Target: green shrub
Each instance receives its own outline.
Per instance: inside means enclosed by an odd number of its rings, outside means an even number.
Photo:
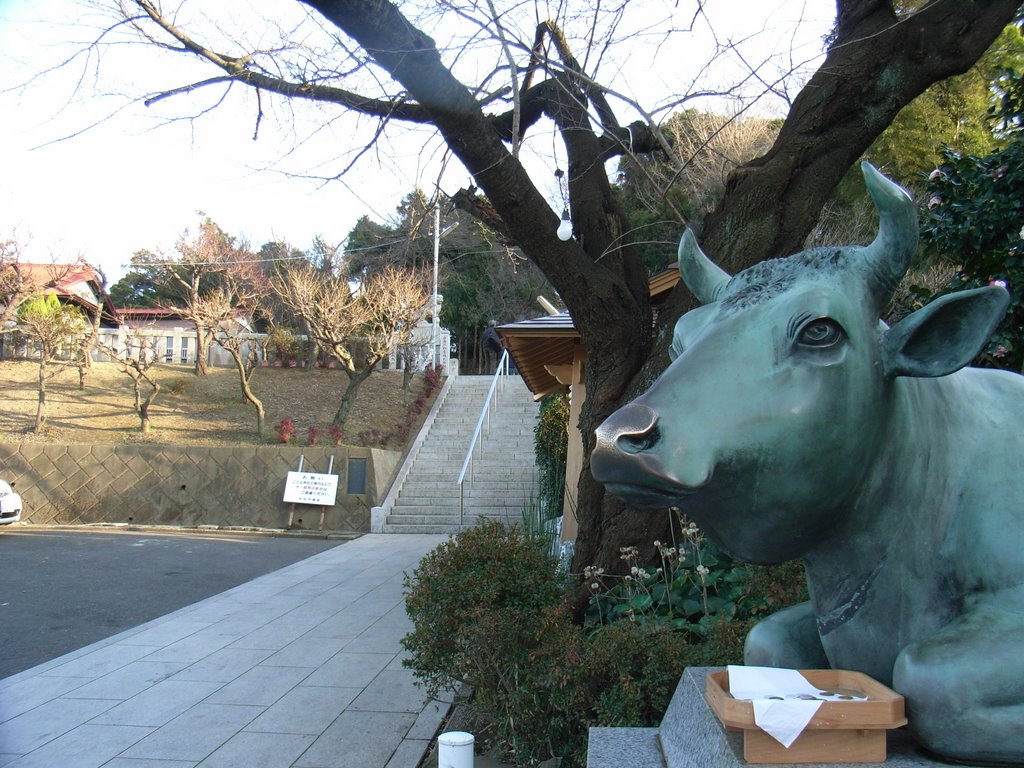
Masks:
[[[750,570],[724,558],[715,560],[706,546],[700,545],[686,557],[666,553],[668,559],[686,564],[693,573],[677,587],[687,595],[676,602],[697,601],[699,618],[653,610],[654,600],[642,609],[597,608],[603,619],[584,628],[574,623],[566,591],[542,545],[518,529],[490,521],[458,535],[426,556],[411,577],[406,577],[407,609],[415,628],[401,643],[412,656],[405,663],[434,695],[462,680],[474,688],[473,710],[478,733],[517,765],[530,766],[552,757],[562,757],[564,768],[585,766],[588,727],[601,725],[643,727],[659,724],[684,668],[741,662],[743,641],[755,615],[773,610],[795,595],[790,582],[800,573],[792,568]],[[633,574],[626,584],[632,584],[632,597],[603,597],[606,606],[624,605],[641,593]],[[692,542],[703,542],[699,534],[687,527]],[[694,562],[708,572],[694,571]]]
[[[266,340],[266,347],[272,354],[276,360],[286,363],[293,362],[306,356],[309,351],[309,343],[285,327],[275,327],[270,332]]]
[[[517,765],[530,766],[549,758],[584,751],[586,742],[586,690],[583,684],[584,637],[580,628],[573,623],[569,603],[563,603],[538,610],[507,608],[480,612],[479,619],[467,628],[466,635],[465,673],[474,686],[473,709],[488,741]]]
[[[500,609],[517,610],[526,615],[536,615],[560,603],[565,597],[564,586],[542,544],[524,535],[521,530],[495,521],[488,521],[460,533],[425,556],[413,574],[405,578],[407,612],[416,628],[402,640],[402,645],[412,656],[405,663],[426,686],[432,697],[467,678],[470,684],[477,685],[468,672],[478,651],[471,641],[477,632],[476,625],[489,619],[491,613]]]
[[[562,514],[568,442],[569,397],[563,394],[555,394],[544,398],[541,402],[537,424],[534,431],[535,458],[538,471],[539,498],[538,504],[542,519],[557,517]]]
[[[588,697],[592,703],[592,725],[624,727],[658,725],[688,661],[690,647],[682,637],[665,624],[632,622],[626,621],[603,627],[591,635],[588,645]]]

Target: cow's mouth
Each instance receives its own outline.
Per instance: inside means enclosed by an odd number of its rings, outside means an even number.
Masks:
[[[679,486],[668,488],[653,487],[648,485],[639,485],[612,482],[605,484],[606,490],[630,504],[635,506],[659,509],[676,505],[689,495],[694,493],[696,489]]]

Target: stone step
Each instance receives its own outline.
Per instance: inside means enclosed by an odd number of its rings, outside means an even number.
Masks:
[[[536,474],[517,473],[507,467],[500,470],[485,471],[477,467],[473,467],[471,471],[467,471],[464,481],[466,487],[480,487],[477,483],[494,483],[498,485],[488,485],[483,487],[494,489],[498,489],[518,484],[529,486],[536,485]],[[462,467],[458,465],[453,466],[446,471],[430,471],[414,465],[410,472],[406,482],[424,481],[428,483],[439,485],[456,485]]]
[[[537,414],[532,414],[519,411],[504,412],[500,417],[491,416],[489,422],[491,424],[521,424],[525,422],[532,424],[537,423]],[[471,419],[460,417],[455,417],[444,419],[438,417],[434,422],[435,427],[447,429],[455,429],[459,427],[468,427],[471,433],[476,428],[476,424],[480,419],[478,414],[475,418]],[[484,427],[488,422],[484,418]]]
[[[533,452],[520,451],[498,452],[486,452],[482,456],[474,452],[471,464],[475,471],[498,471],[502,470],[519,475],[535,474]],[[443,472],[447,470],[460,471],[465,455],[444,453],[433,456],[422,456],[418,454],[413,464],[413,469],[421,469],[425,471]]]
[[[491,495],[512,492],[527,494],[533,489],[536,483],[530,480],[522,480],[515,479],[507,481],[489,480],[463,484],[463,492],[466,496]],[[457,495],[461,492],[454,478],[448,482],[442,481],[438,482],[418,480],[407,480],[399,493],[399,498],[418,496]]]
[[[537,421],[524,413],[508,419],[493,419],[482,426],[481,432],[489,432],[499,428],[511,429],[524,434],[532,434]],[[431,429],[431,434],[440,433],[450,433],[457,432],[464,435],[468,442],[477,425],[477,420],[467,421],[444,420],[436,419]]]
[[[499,493],[517,490],[528,490],[535,487],[536,481],[531,477],[510,477],[506,478],[485,478],[463,482],[463,493]],[[453,474],[447,478],[435,479],[416,478],[407,480],[400,491],[400,495],[408,495],[414,490],[423,495],[433,495],[437,493],[459,493],[459,486],[457,482],[457,475]]]
[[[484,520],[495,520],[510,525],[522,525],[523,520],[512,518],[498,518],[482,516],[474,516],[466,515],[461,519],[457,514],[449,517],[430,520],[388,520],[385,524],[388,532],[398,532],[389,530],[398,527],[407,528],[434,528],[434,532],[448,532],[448,527],[454,526],[456,531],[470,528]],[[414,532],[409,529],[401,532]]]
[[[473,525],[483,517],[514,523],[521,522],[523,511],[533,504],[536,492],[536,470],[534,466],[534,431],[540,409],[519,377],[507,381],[504,390],[496,393],[496,406],[489,415],[474,454],[470,480],[460,489],[456,482],[491,384],[491,377],[463,377],[456,379],[430,430],[424,439],[384,526],[385,533],[453,533]]]
[[[461,496],[457,493],[447,496],[413,496],[399,497],[395,502],[395,506],[408,510],[412,508],[430,510],[434,507],[446,504],[460,504],[460,497],[466,505],[473,504],[490,507],[520,506],[533,503],[537,500],[534,494],[526,492],[507,492],[505,493]]]
[[[451,514],[458,515],[459,507],[457,501],[454,505],[439,509],[438,505],[397,507],[388,515],[388,519],[400,517],[404,518],[415,517],[429,517],[439,515]],[[519,519],[522,515],[522,511],[529,505],[523,504],[519,506],[494,506],[472,505],[467,504],[464,508],[466,515],[496,517],[513,517]]]
[[[384,528],[384,533],[395,534],[456,534],[465,528],[472,527],[468,525],[462,527],[458,524],[446,524],[416,525],[396,523],[385,523]]]
[[[413,496],[399,497],[395,503],[395,509],[429,508],[447,504],[453,504],[458,506],[462,497],[466,505],[478,505],[498,508],[503,507],[512,507],[519,508],[530,503],[533,499],[529,495],[521,493],[468,495],[461,497],[457,494],[446,496]]]
[[[533,450],[527,450],[525,446],[512,446],[507,450],[499,450],[495,447],[483,451],[483,456],[475,450],[472,462],[475,467],[506,467],[529,463],[530,466],[524,467],[520,472],[529,472],[533,464],[534,454]],[[422,448],[414,460],[415,465],[425,469],[434,468],[443,468],[447,465],[460,469],[467,453],[455,451],[445,450],[436,447],[432,449]]]

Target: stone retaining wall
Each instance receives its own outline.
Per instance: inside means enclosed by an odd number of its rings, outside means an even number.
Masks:
[[[13,483],[25,502],[22,521],[37,524],[115,524],[286,528],[292,506],[282,501],[287,472],[297,470],[300,455],[305,457],[303,471],[327,473],[330,457],[334,457],[333,473],[339,475],[337,504],[326,509],[323,530],[350,532],[370,532],[370,509],[385,496],[402,455],[397,452],[348,446],[308,447],[267,446],[227,447],[136,445],[59,445],[25,442],[0,444],[0,478]],[[315,530],[320,527],[321,507],[294,504],[293,528]],[[359,488],[360,469],[365,468],[365,486]]]

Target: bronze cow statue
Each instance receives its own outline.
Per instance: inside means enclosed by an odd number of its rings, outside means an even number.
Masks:
[[[678,252],[682,279],[703,305],[681,317],[675,326],[670,365],[648,391],[610,416],[598,429],[591,471],[611,492],[640,507],[678,506],[727,552],[753,563],[775,563],[798,557],[804,560],[811,600],[773,615],[755,627],[746,640],[746,663],[799,668],[841,668],[865,672],[904,694],[913,735],[930,751],[955,760],[1024,763],[1024,385],[1024,377],[1008,372],[963,368],[985,344],[1008,307],[1007,290],[998,285],[946,295],[889,327],[878,319],[915,253],[918,229],[915,208],[906,192],[865,163],[864,175],[881,220],[877,238],[867,247],[818,248],[757,264],[731,277],[706,258],[688,231]]]

